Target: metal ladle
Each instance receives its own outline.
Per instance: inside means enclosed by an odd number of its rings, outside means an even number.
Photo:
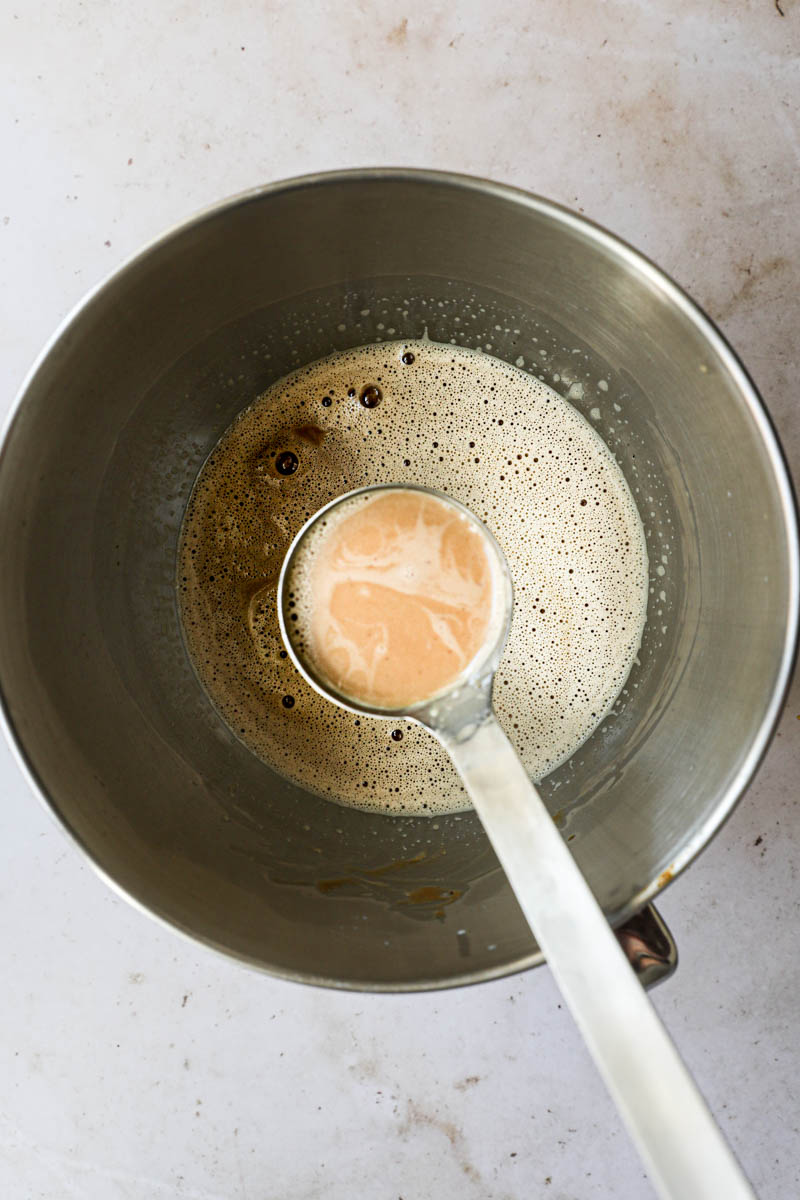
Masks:
[[[288,550],[278,583],[278,616],[284,642],[295,667],[322,696],[353,712],[394,720],[400,717],[418,722],[442,743],[459,773],[519,903],[583,1037],[641,1155],[655,1190],[666,1200],[754,1200],[754,1194],[622,950],[580,870],[492,710],[492,686],[512,621],[513,586],[506,558],[490,531],[464,506],[439,492],[413,485],[399,484],[357,489],[327,504],[304,525]],[[500,593],[496,619],[490,622],[487,641],[465,674],[446,692],[408,708],[376,710],[336,691],[301,651],[291,620],[289,593],[293,568],[310,532],[337,507],[358,497],[398,489],[430,494],[468,518],[483,535],[487,553],[494,562]]]

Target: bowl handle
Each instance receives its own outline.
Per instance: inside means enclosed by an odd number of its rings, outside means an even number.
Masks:
[[[617,938],[638,977],[645,988],[650,988],[668,978],[675,972],[678,962],[678,949],[669,929],[653,904],[648,904],[637,914],[630,918],[615,930]]]

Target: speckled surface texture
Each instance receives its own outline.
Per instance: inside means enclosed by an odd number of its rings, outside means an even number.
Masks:
[[[800,3],[796,0],[527,3],[292,4],[233,0],[218,6],[161,0],[45,0],[39,5],[5,4],[0,39],[0,272],[0,375],[4,410],[43,341],[83,292],[149,237],[208,202],[254,184],[316,169],[384,163],[451,168],[512,182],[573,206],[627,238],[666,268],[721,322],[762,389],[796,471],[800,466],[798,388],[800,169]],[[459,992],[405,998],[329,994],[262,978],[177,938],[111,895],[33,798],[4,745],[0,749],[0,944],[5,978],[0,1035],[0,1194],[16,1200],[322,1200],[423,1198],[586,1200],[649,1197],[649,1185],[546,970]],[[795,683],[775,742],[750,792],[712,846],[660,903],[682,951],[679,972],[653,997],[763,1200],[782,1200],[800,1193],[800,1044],[798,932],[800,921],[800,691]]]

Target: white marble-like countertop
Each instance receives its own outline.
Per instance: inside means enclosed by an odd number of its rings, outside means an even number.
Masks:
[[[796,0],[673,0],[672,4],[538,0],[330,4],[239,0],[214,5],[183,0],[7,0],[0,21],[0,279],[0,408],[6,408],[39,346],[83,292],[147,239],[209,202],[255,184],[317,169],[383,164],[441,167],[495,177],[545,194],[595,218],[657,259],[720,321],[760,385],[796,469],[800,464],[798,345],[800,325],[800,3]],[[0,749],[0,944],[4,981],[0,1023],[0,1195],[11,1200],[347,1200],[492,1200],[602,1200],[651,1196],[649,1185],[546,970],[458,992],[402,997],[329,994],[265,978],[171,935],[112,895],[33,798],[4,745]],[[653,997],[762,1198],[784,1200],[800,1194],[800,753],[800,691],[796,684],[775,741],[754,785],[714,844],[660,902],[682,952],[678,974]]]

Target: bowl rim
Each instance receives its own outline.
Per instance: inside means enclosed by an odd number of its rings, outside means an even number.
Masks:
[[[800,617],[800,543],[798,539],[798,507],[786,456],[768,410],[743,362],[712,319],[669,274],[623,239],[595,221],[559,203],[523,189],[470,174],[405,167],[382,166],[324,171],[300,175],[253,187],[214,202],[169,227],[126,258],[93,286],[63,318],[28,369],[0,430],[0,471],[14,424],[39,371],[59,343],[90,306],[129,271],[154,256],[170,241],[235,209],[276,196],[338,184],[376,182],[448,187],[511,203],[550,218],[604,250],[652,285],[694,325],[727,371],[748,410],[769,459],[779,498],[786,540],[788,583],[786,622],[779,667],[768,704],[742,763],[712,812],[685,843],[669,867],[612,914],[613,925],[619,925],[646,906],[696,859],[727,821],[755,775],[774,735],[790,687],[797,652]],[[446,978],[433,975],[408,982],[337,978],[286,969],[264,962],[197,932],[169,913],[150,906],[117,881],[102,864],[47,791],[16,730],[0,678],[0,724],[20,770],[40,802],[83,853],[95,872],[117,895],[154,920],[190,940],[259,971],[284,980],[342,990],[382,993],[407,993],[455,987],[495,980],[526,970],[544,962],[540,950]]]

